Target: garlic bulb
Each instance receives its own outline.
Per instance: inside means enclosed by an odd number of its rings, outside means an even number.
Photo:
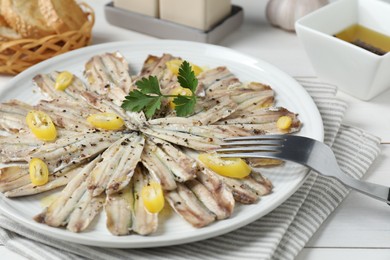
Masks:
[[[307,14],[327,4],[328,4],[328,0],[270,0],[267,5],[266,12],[267,18],[269,22],[273,25],[289,31],[295,31],[295,21]]]

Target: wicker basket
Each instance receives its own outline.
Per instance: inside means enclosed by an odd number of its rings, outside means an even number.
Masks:
[[[57,55],[76,49],[86,46],[91,43],[91,35],[92,29],[95,19],[94,13],[91,7],[84,3],[81,4],[84,11],[88,16],[88,21],[77,31],[70,31],[60,34],[51,35],[38,39],[22,39],[9,41],[0,43],[0,73],[14,75],[19,73],[33,65]]]

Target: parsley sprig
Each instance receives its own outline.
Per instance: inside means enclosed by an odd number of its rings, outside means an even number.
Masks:
[[[156,76],[149,76],[148,78],[144,77],[135,83],[138,89],[131,91],[125,98],[121,106],[124,110],[137,112],[144,111],[147,118],[151,118],[161,107],[162,101],[165,98],[173,98],[173,102],[175,105],[175,109],[177,116],[186,116],[194,112],[196,101],[196,96],[195,94],[198,81],[191,66],[187,61],[183,61],[179,69],[178,80],[182,88],[187,88],[191,90],[192,94],[191,96],[181,95],[163,95],[160,90],[159,82]]]

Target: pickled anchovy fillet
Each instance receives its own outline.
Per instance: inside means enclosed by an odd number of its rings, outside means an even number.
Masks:
[[[102,159],[91,172],[91,177],[88,183],[88,188],[92,195],[93,196],[99,196],[104,190],[108,194],[112,194],[121,190],[129,183],[137,164],[140,160],[143,148],[144,148],[144,137],[135,133],[126,135],[111,145],[102,155]]]
[[[235,78],[235,77],[226,67],[223,66],[215,68],[205,71],[198,76],[199,85],[202,85],[206,92],[213,84],[217,84],[217,85],[221,83],[221,81],[233,78]],[[214,88],[216,87],[211,87]]]
[[[0,192],[5,192],[13,189],[18,188],[24,185],[31,183],[29,176],[29,171],[28,167],[29,167],[27,163],[13,163],[11,164],[6,164],[1,166],[0,173]]]
[[[82,166],[76,165],[76,166],[72,165],[64,169],[51,175],[49,175],[49,179],[47,183],[43,185],[37,186],[31,183],[31,180],[27,169],[20,171],[25,174],[21,177],[12,181],[8,182],[4,185],[0,184],[0,191],[4,193],[5,196],[10,197],[16,197],[32,195],[55,189],[66,185],[82,170]]]
[[[33,78],[33,82],[39,87],[42,92],[51,99],[68,100],[78,101],[83,102],[81,95],[84,91],[87,91],[87,87],[85,85],[77,76],[73,75],[73,78],[70,84],[64,91],[60,91],[55,88],[55,83],[58,76],[61,72],[56,71],[48,74],[39,74]]]
[[[124,93],[128,93],[132,88],[132,81],[129,74],[128,70],[129,70],[127,61],[125,59],[120,53],[117,52],[113,53],[107,53],[100,55],[93,56],[86,64],[84,74],[89,84],[89,89],[101,95],[105,95],[109,92],[111,88],[118,88],[122,89]]]
[[[270,86],[261,83],[255,82],[250,82],[249,84],[245,85],[238,86],[233,88],[229,88],[229,94],[234,101],[239,104],[238,110],[243,109],[253,109],[272,106],[274,105],[275,98],[274,97],[275,94],[273,90]],[[219,90],[212,93],[216,95],[223,91]]]
[[[17,163],[12,163],[0,164],[0,182],[7,182],[12,181],[21,177],[27,174],[29,165],[25,162],[15,162]]]
[[[155,129],[147,128],[143,128],[142,131],[146,135],[159,138],[172,143],[175,144],[201,151],[205,151],[215,149],[219,147],[219,146],[214,139],[210,138],[205,139],[205,138],[188,133],[168,130],[161,128]]]
[[[298,121],[297,115],[291,112],[284,108],[280,107],[272,107],[268,108],[264,108],[249,112],[247,111],[237,111],[228,117],[221,121],[217,124],[261,124],[266,123],[275,122],[282,116],[288,116],[297,121]]]
[[[228,217],[231,213],[231,211],[226,211],[226,209],[221,207],[216,200],[211,192],[203,185],[197,180],[195,179],[196,180],[191,180],[187,182],[186,181],[186,186],[192,191],[200,202],[210,211],[214,214],[216,215],[217,219],[223,219]]]
[[[99,196],[95,197],[90,196],[89,192],[85,192],[80,200],[77,204],[75,208],[70,215],[66,228],[71,231],[76,233],[84,230],[90,225],[93,220],[101,211],[103,207],[105,201],[105,197],[103,194]]]
[[[216,220],[216,215],[204,206],[198,199],[194,193],[184,184],[178,182],[176,190],[166,192],[165,196],[171,207],[182,217],[188,222],[195,227],[199,228],[208,225]]]
[[[131,151],[122,158],[119,163],[118,167],[111,177],[107,185],[106,193],[110,194],[118,191],[124,188],[129,182],[132,177],[134,169],[135,170],[138,163],[141,159],[141,155],[144,148],[144,144],[145,140],[143,136],[139,135],[133,139],[135,140],[129,140],[125,139],[125,142],[129,142],[128,146],[130,146]],[[118,171],[122,166],[125,171]],[[125,145],[122,141],[121,145]]]
[[[131,229],[132,221],[132,214],[134,201],[133,192],[133,188],[129,185],[118,192],[113,194],[109,194],[106,199],[106,202],[104,207],[107,218],[106,225],[108,230],[114,235],[120,236],[121,235],[128,235]]]
[[[210,194],[213,198],[208,200],[211,203],[207,204],[203,202],[217,217],[217,219],[223,219],[229,217],[233,212],[235,204],[235,201],[232,193],[224,183],[217,177],[215,173],[208,169],[200,167],[200,169],[197,175],[198,176],[196,180],[203,185],[196,184],[195,187],[205,187],[198,190],[191,188],[192,191],[196,194],[198,198],[202,198],[201,193],[205,188],[209,192],[204,192]],[[212,204],[209,206],[207,205]]]
[[[46,101],[42,100],[34,108],[34,109],[46,112],[50,117],[55,125],[66,129],[79,132],[82,131],[86,131],[94,129],[86,119],[91,114],[99,113],[100,111],[91,107],[86,104],[80,106],[80,102],[70,101],[65,99],[59,100],[60,99],[55,99],[50,101]]]
[[[170,170],[174,177],[176,181],[180,182],[184,182],[188,180],[194,179],[196,177],[197,167],[196,161],[188,156],[177,148],[172,145],[171,144],[160,139],[152,138],[149,141],[149,146],[153,147],[151,153],[155,156]]]
[[[151,213],[145,208],[141,194],[141,191],[145,185],[146,187],[150,183],[151,179],[146,170],[140,167],[137,168],[132,180],[133,188],[133,196],[134,200],[132,222],[132,230],[136,233],[142,235],[147,235],[153,233],[157,230],[158,224],[158,213]]]
[[[157,132],[162,132],[160,131],[168,132],[168,131],[172,132],[185,133],[202,138],[206,141],[218,145],[221,143],[223,138],[233,137],[238,136],[246,136],[250,135],[263,133],[265,131],[259,130],[263,125],[242,124],[228,125],[218,125],[196,126],[189,126],[182,124],[170,124],[165,126],[151,127],[149,128]]]
[[[254,167],[271,167],[280,165],[284,163],[284,161],[276,159],[260,158],[247,158],[246,161],[248,161],[251,166]]]
[[[159,80],[161,82],[164,76],[164,73],[170,73],[167,69],[166,62],[178,58],[176,58],[169,54],[164,54],[160,57],[149,55],[145,60],[139,76],[137,79],[139,79],[143,77],[156,76]],[[170,74],[168,74],[172,77],[174,75]]]
[[[209,97],[218,98],[229,95],[234,94],[231,96],[234,96],[238,94],[236,93],[230,93],[230,91],[234,91],[237,89],[241,89],[243,85],[241,81],[233,75],[231,75],[221,80],[215,81],[214,83],[207,87],[206,91],[206,95]]]
[[[45,143],[40,147],[35,149],[24,158],[27,162],[32,158],[40,158],[46,163],[50,172],[55,172],[69,165],[79,163],[85,159],[90,158],[100,153],[121,137],[121,133],[117,132],[88,132],[84,133],[78,133],[60,138],[58,138],[54,143]]]
[[[30,133],[23,133],[19,134],[15,134],[10,136],[0,136],[0,163],[3,163],[17,161],[24,161],[24,158],[30,153],[44,144],[44,142],[36,138]]]
[[[172,190],[176,188],[176,182],[184,182],[188,180],[196,178],[197,165],[195,161],[180,150],[169,143],[160,139],[152,138],[148,138],[141,159],[142,163],[149,171],[152,176],[160,182],[164,190]]]
[[[232,178],[220,175],[209,169],[201,162],[198,159],[199,168],[201,173],[198,173],[197,179],[201,181],[207,186],[211,183],[204,180],[208,179],[218,183],[215,179],[219,179],[233,196],[235,201],[239,202],[243,204],[252,204],[257,202],[261,196],[268,194],[272,191],[272,184],[269,180],[262,176],[260,172],[252,170],[251,174],[244,178],[239,179],[237,178]],[[198,155],[192,151],[187,149],[185,153],[192,157],[196,157]]]
[[[243,126],[246,128],[258,129],[259,133],[268,134],[272,133],[279,134],[291,133],[299,131],[301,127],[301,123],[296,114],[293,113],[284,108],[268,108],[266,109],[260,110],[245,114],[245,112],[234,115],[218,122],[215,124],[224,125],[236,125]],[[283,116],[289,116],[292,120],[291,126],[287,129],[282,129],[278,128],[277,123],[278,119]],[[253,133],[256,134],[256,131]]]
[[[11,100],[7,102],[0,104],[0,129],[6,131],[10,133],[16,133],[23,130],[26,131],[28,128],[26,122],[26,116],[29,111],[34,108],[30,105],[17,100]]]
[[[78,206],[83,204],[84,196],[89,196],[87,189],[87,179],[92,169],[100,159],[100,157],[98,157],[89,163],[80,171],[77,174],[66,186],[61,192],[59,197],[54,201],[41,213],[33,218],[38,222],[44,223],[50,226],[58,227],[59,226],[66,226],[68,222],[70,216]]]
[[[248,176],[241,179],[237,179],[226,177],[219,175],[217,175],[229,188],[233,194],[235,200],[243,204],[252,204],[256,202],[262,196],[270,193],[272,189],[272,185],[270,181],[261,176],[261,174],[253,172]]]
[[[229,78],[216,82],[207,89],[206,93],[209,98],[215,98],[217,99],[224,96],[229,96],[238,104],[245,102],[252,99],[270,99],[271,103],[270,104],[274,101],[274,93],[273,89],[269,86],[261,83],[256,82],[252,82],[245,84],[241,82],[235,77],[229,77]],[[261,102],[256,105],[262,106]]]
[[[150,175],[155,179],[159,181],[161,185],[163,190],[172,190],[176,189],[176,181],[174,176],[170,170],[170,169],[166,167],[163,162],[158,159],[158,157],[153,154],[154,148],[154,146],[149,144],[151,143],[147,141],[143,152],[141,157],[141,161],[144,166],[148,169]]]
[[[84,92],[82,94],[89,104],[95,108],[103,112],[109,112],[114,113],[121,117],[124,121],[127,128],[131,130],[137,130],[146,124],[146,119],[143,113],[125,111],[116,103],[110,100],[104,99],[100,96],[95,93],[89,92]]]

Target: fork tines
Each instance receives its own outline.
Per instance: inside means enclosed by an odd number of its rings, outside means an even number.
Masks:
[[[224,148],[216,149],[216,152],[220,153],[220,157],[262,157],[267,155],[267,154],[280,152],[282,147],[285,140],[285,136],[281,135],[261,135],[257,136],[253,136],[239,137],[228,138],[224,139],[225,142],[219,145]]]

